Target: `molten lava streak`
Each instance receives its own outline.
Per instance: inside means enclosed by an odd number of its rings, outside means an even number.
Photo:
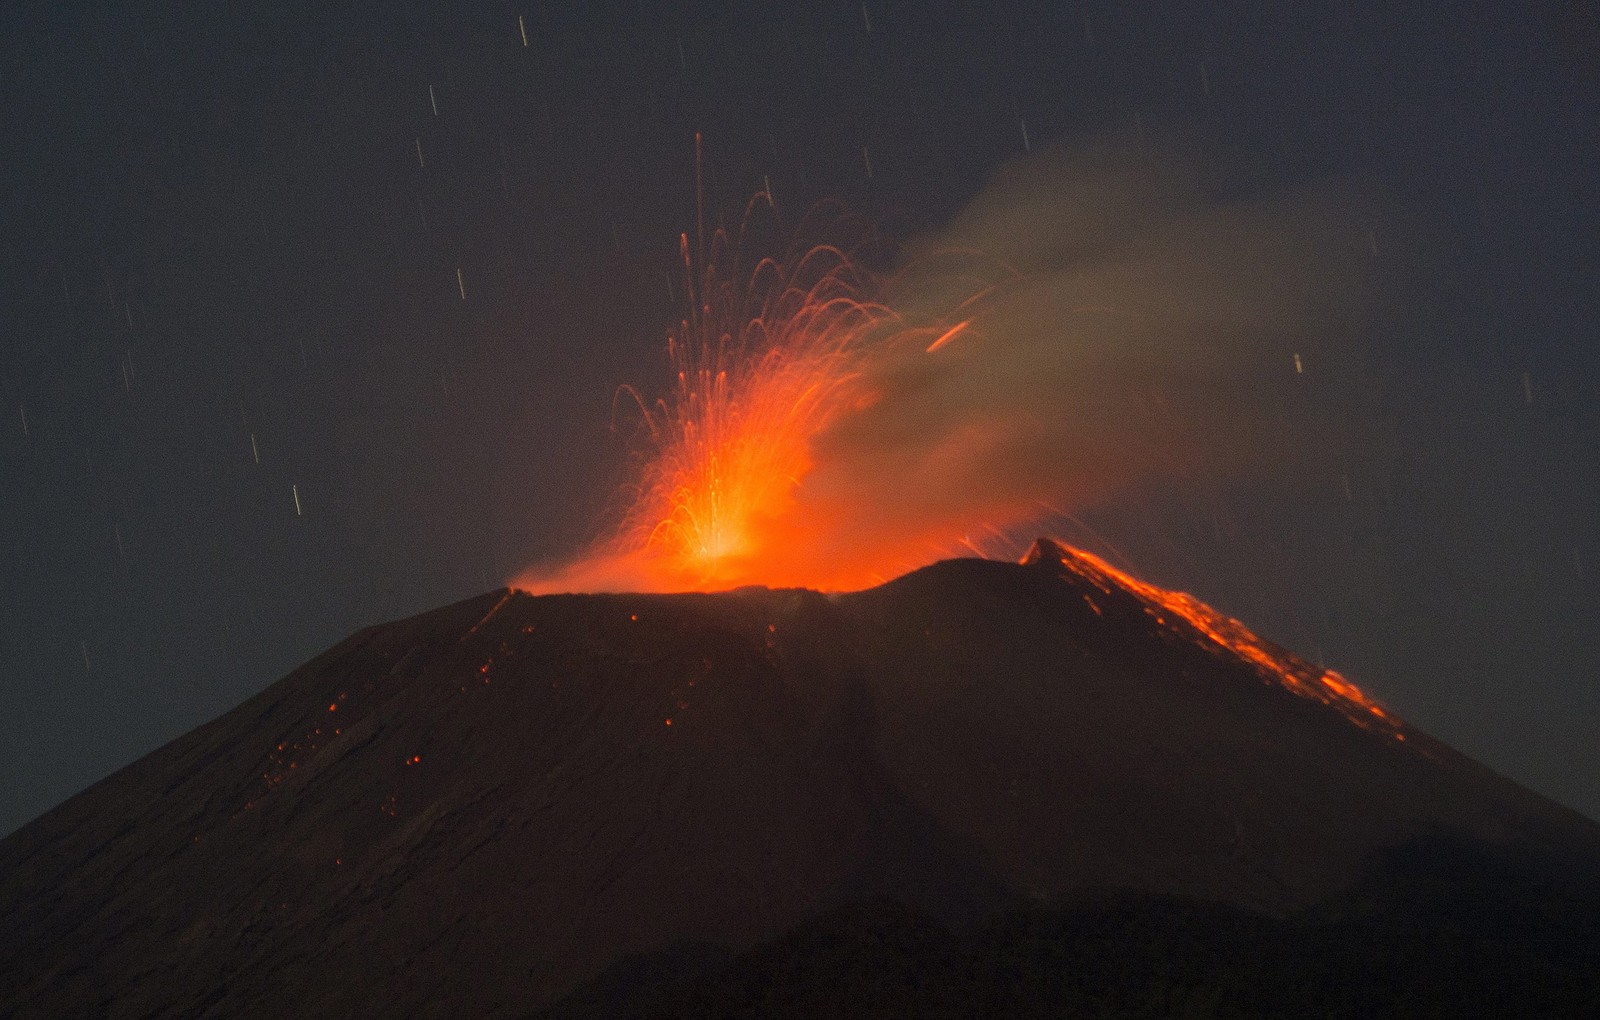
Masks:
[[[1089,553],[1041,538],[1023,560],[1024,565],[1041,565],[1074,575],[1108,596],[1118,591],[1134,597],[1150,617],[1159,625],[1219,654],[1230,654],[1252,664],[1266,682],[1275,683],[1300,696],[1326,704],[1364,728],[1386,733],[1405,742],[1404,724],[1381,707],[1354,684],[1332,670],[1324,670],[1259,637],[1238,620],[1228,617],[1191,595],[1154,586],[1129,575]],[[1099,616],[1101,610],[1091,600],[1090,605]]]

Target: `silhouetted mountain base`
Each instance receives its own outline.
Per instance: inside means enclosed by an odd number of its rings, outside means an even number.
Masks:
[[[1085,898],[1065,910],[1010,912],[977,925],[950,927],[899,900],[881,899],[835,910],[736,957],[705,946],[625,962],[537,1017],[553,1020],[592,1016],[672,1018],[757,1017],[1210,1016],[1600,1016],[1600,885],[1578,886],[1554,863],[1449,837],[1432,837],[1389,852],[1362,886],[1288,919],[1273,918],[1241,908],[1192,898],[1124,892]]]
[[[1600,873],[1600,826],[1511,783],[1390,714],[1342,678],[1275,646],[1189,596],[1153,587],[1085,554],[1041,542],[1025,564],[947,560],[868,591],[838,595],[757,589],[707,595],[530,596],[502,591],[359,633],[220,718],[120,771],[0,842],[0,1017],[521,1016],[566,1000],[591,1014],[886,1013],[1216,1009],[1286,1013],[1309,1001],[1356,1013],[1374,1003],[1488,1003],[1548,1014],[1589,993],[1591,958],[1566,948],[1593,931],[1597,897],[1562,891]],[[1415,842],[1440,831],[1492,850],[1445,852]]]

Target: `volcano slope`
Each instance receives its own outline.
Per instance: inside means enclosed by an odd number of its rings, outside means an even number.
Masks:
[[[1382,711],[1348,686],[1185,597],[1140,584],[1091,557],[1042,541],[1022,564],[953,559],[854,595],[750,589],[715,595],[488,595],[356,634],[239,707],[81,793],[0,843],[0,1015],[481,1015],[627,1010],[687,975],[723,975],[747,991],[817,944],[847,945],[864,930],[852,911],[876,904],[937,932],[972,931],[999,918],[1046,918],[1116,891],[1177,902],[1270,926],[1340,902],[1358,912],[1391,855],[1439,838],[1537,864],[1536,881],[1588,924],[1586,876],[1600,863],[1600,826],[1496,775]]]

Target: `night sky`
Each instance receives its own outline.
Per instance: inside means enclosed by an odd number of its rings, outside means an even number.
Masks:
[[[1151,581],[1188,590],[1357,682],[1415,724],[1540,792],[1600,818],[1600,284],[1600,21],[1589,4],[1149,3],[435,4],[365,4],[48,5],[48,13],[6,13],[0,40],[0,739],[0,833],[231,706],[354,630],[473,595],[592,539],[629,462],[610,413],[618,384],[664,385],[663,338],[679,311],[672,281],[678,234],[695,224],[694,134],[705,136],[705,202],[715,220],[769,184],[793,217],[823,198],[843,199],[893,244],[939,231],[1007,162],[1109,136],[1135,147],[1176,139],[1263,194],[1328,183],[1362,197],[1348,229],[1363,242],[1376,296],[1337,322],[1294,322],[1294,343],[1261,358],[1263,406],[1315,405],[1316,455],[1131,484],[1074,508],[1061,537],[1116,556]]]

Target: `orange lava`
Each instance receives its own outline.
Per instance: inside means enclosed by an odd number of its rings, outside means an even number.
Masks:
[[[676,393],[645,415],[657,454],[645,468],[639,495],[624,526],[624,541],[655,570],[674,576],[686,587],[721,587],[769,578],[793,521],[794,491],[812,468],[811,441],[851,405],[873,399],[857,385],[856,365],[872,332],[893,318],[888,310],[863,298],[863,279],[840,252],[825,248],[813,250],[787,275],[774,261],[762,263],[749,290],[762,295],[761,308],[746,311],[739,295],[713,281],[697,316],[683,323],[667,346],[676,370]]]
[[[1144,609],[1155,621],[1221,653],[1230,653],[1252,664],[1266,681],[1278,684],[1298,695],[1328,705],[1363,727],[1387,733],[1404,742],[1403,724],[1352,683],[1334,671],[1322,669],[1257,636],[1239,620],[1224,615],[1188,593],[1163,589],[1135,578],[1093,555],[1050,540],[1041,540],[1022,562],[1058,564],[1108,595],[1119,589],[1138,597],[1145,605]],[[1088,601],[1096,615],[1101,615],[1100,607]]]

